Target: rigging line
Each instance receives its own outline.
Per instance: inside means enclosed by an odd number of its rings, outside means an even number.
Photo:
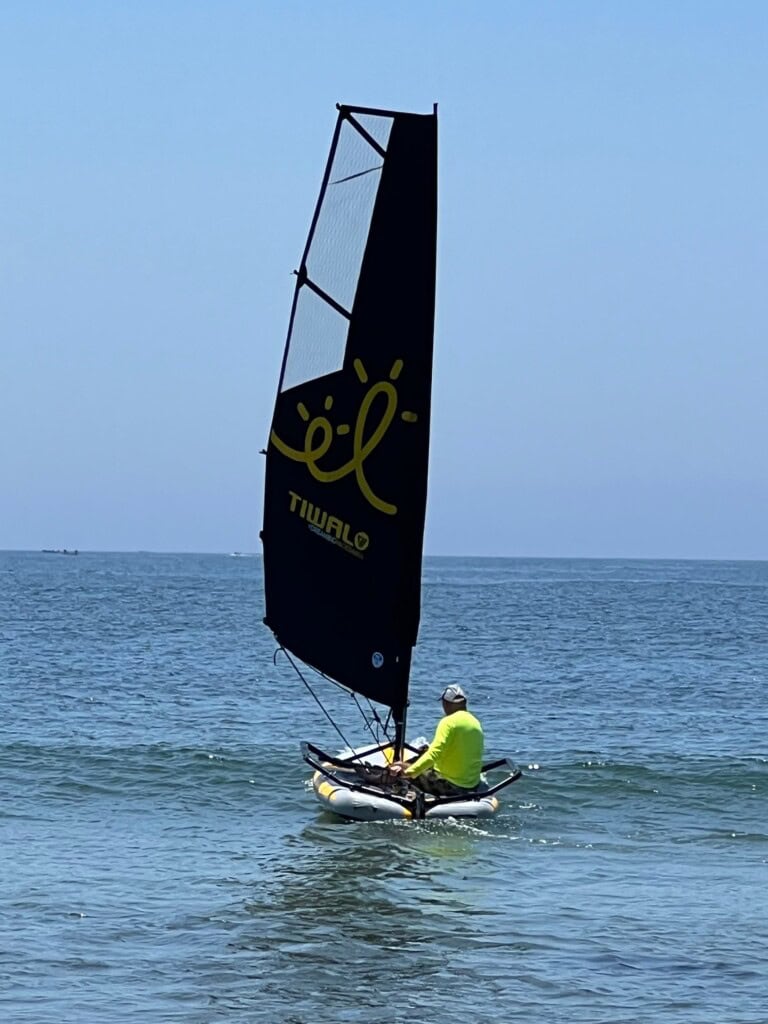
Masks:
[[[305,686],[341,739],[345,746],[351,750],[351,745],[320,700],[314,692],[312,688],[296,664],[288,651],[281,646],[276,653],[282,652],[286,657]]]
[[[389,723],[391,719],[392,711],[390,707],[386,720],[387,721],[382,722],[381,718],[376,708],[370,699],[367,699],[368,706],[371,714],[372,720],[375,721],[380,728],[387,741],[392,742],[388,732]]]
[[[371,173],[382,170],[384,165],[382,164],[363,171],[338,179],[329,182],[330,185],[334,185],[347,182]]]
[[[366,715],[358,700],[357,695],[353,695],[353,698],[363,720],[375,743],[380,743],[379,737],[372,727],[372,720],[369,720]],[[378,719],[374,709],[374,719]]]
[[[353,691],[348,687],[335,680],[318,669],[313,669],[314,672],[322,679],[349,696],[353,696]]]

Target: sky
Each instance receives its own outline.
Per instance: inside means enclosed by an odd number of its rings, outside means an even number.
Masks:
[[[123,4],[5,0],[0,6],[0,549],[256,551],[261,520],[263,460],[294,285],[339,103],[440,113],[438,280],[427,555],[768,559],[768,132],[768,5],[761,2],[545,2],[259,2],[144,0]]]

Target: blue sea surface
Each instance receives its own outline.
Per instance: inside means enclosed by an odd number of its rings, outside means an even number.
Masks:
[[[432,558],[425,561],[422,626],[413,668],[409,732],[429,734],[438,718],[438,693],[448,681],[461,681],[485,727],[488,755],[509,755],[524,771],[492,821],[348,824],[320,812],[297,748],[303,738],[334,747],[341,743],[262,625],[261,560],[221,556],[81,553],[77,556],[7,552],[0,556],[0,1014],[6,1024],[138,1022],[350,1024],[546,1021],[550,1024],[767,1024],[768,1012],[768,563]],[[316,686],[350,741],[366,740],[350,698],[323,684]]]

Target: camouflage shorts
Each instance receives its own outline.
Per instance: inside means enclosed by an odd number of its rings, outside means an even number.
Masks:
[[[467,794],[472,791],[457,786],[442,776],[433,769],[427,769],[419,775],[411,780],[412,784],[426,793],[437,796],[458,796]]]

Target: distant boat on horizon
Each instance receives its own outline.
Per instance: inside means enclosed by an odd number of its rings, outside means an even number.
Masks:
[[[76,549],[71,550],[67,549],[42,549],[42,553],[50,554],[69,555],[73,555],[77,556],[80,552]]]

